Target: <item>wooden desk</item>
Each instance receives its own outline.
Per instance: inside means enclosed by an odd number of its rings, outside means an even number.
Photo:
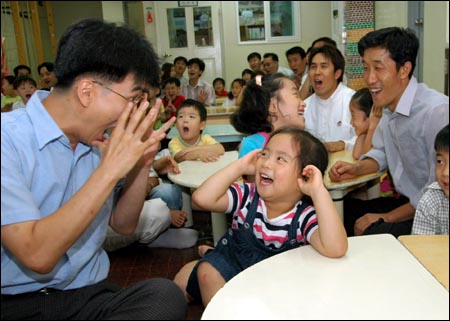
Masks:
[[[228,124],[210,124],[212,125],[207,125],[203,131],[204,134],[208,134],[221,143],[236,142],[240,142],[243,137],[242,133],[236,131],[232,125]],[[167,139],[171,139],[179,134],[175,126],[173,126],[167,135]]]
[[[449,290],[449,235],[405,235],[398,238],[401,243],[406,247],[445,288]]]
[[[225,284],[212,299],[202,315],[202,320],[217,319],[227,320],[288,319],[304,320],[319,319],[349,320],[354,319],[401,319],[412,320],[449,319],[449,293],[393,235],[381,234],[365,236],[350,237],[348,252],[344,257],[337,259],[324,257],[308,245],[279,254],[255,264],[242,272]]]
[[[226,97],[219,97],[221,98],[216,98],[216,105],[218,106],[222,106],[226,99]]]
[[[352,151],[348,150],[341,151],[329,154],[329,164],[324,176],[324,183],[329,192],[332,199],[337,208],[343,220],[343,198],[351,191],[366,184],[368,188],[368,198],[371,199],[376,198],[380,196],[380,179],[384,172],[377,172],[356,177],[355,178],[338,182],[332,182],[329,177],[328,172],[331,167],[338,161],[343,161],[351,163],[355,163],[356,161],[352,155]]]
[[[173,182],[185,188],[197,188],[209,177],[233,161],[238,159],[238,151],[231,151],[229,152],[225,152],[217,162],[206,163],[199,161],[184,161],[179,164],[180,174],[168,174],[168,178]],[[217,213],[211,212],[212,229],[214,242],[215,244],[225,232],[227,228],[226,214],[222,213]]]
[[[207,124],[209,125],[222,124],[230,124],[230,115],[236,111],[238,107],[236,106],[210,106],[208,107],[207,108]]]

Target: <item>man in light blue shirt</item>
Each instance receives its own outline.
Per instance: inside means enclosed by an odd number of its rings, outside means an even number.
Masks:
[[[439,130],[449,123],[449,97],[418,83],[412,75],[414,70],[419,43],[415,34],[411,30],[392,27],[370,32],[359,41],[358,48],[364,64],[364,76],[372,95],[374,105],[383,106],[384,110],[382,117],[373,137],[372,149],[355,164],[337,162],[329,172],[332,181],[338,181],[369,173],[388,169],[392,177],[396,190],[401,194],[400,198],[388,197],[365,201],[349,199],[344,200],[344,221],[348,235],[390,233],[396,236],[410,234],[416,207],[426,187],[435,180],[434,140]]]
[[[161,279],[145,280],[124,289],[104,283],[109,271],[109,259],[102,247],[108,224],[117,232],[125,235],[134,232],[145,197],[147,179],[151,163],[165,132],[173,121],[159,131],[151,131],[158,113],[157,107],[145,116],[148,105],[144,92],[147,85],[157,85],[159,72],[158,59],[151,45],[135,31],[88,18],[68,28],[61,38],[55,65],[58,82],[52,91],[38,91],[31,98],[26,108],[1,115],[1,263],[2,319],[138,319],[185,318],[186,304],[182,293],[172,281]],[[104,136],[107,129],[113,129],[110,137]]]

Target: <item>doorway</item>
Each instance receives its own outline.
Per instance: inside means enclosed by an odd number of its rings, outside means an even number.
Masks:
[[[221,38],[219,18],[219,10],[220,3],[216,1],[201,1],[195,6],[179,7],[179,1],[173,1],[159,2],[155,2],[155,9],[158,19],[156,19],[156,31],[158,36],[157,47],[157,51],[164,61],[172,63],[177,56],[183,56],[189,59],[196,57],[202,59],[205,63],[205,70],[200,78],[212,84],[214,78],[222,76],[222,67]]]

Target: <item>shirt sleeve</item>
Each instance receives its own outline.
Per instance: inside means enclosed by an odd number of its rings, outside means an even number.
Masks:
[[[438,212],[438,206],[436,206],[437,203],[433,201],[433,190],[427,190],[427,191],[420,200],[417,207],[414,218],[412,230],[411,234],[416,234],[431,235],[436,234],[437,229],[437,225],[438,219],[437,220]]]
[[[208,87],[210,88],[205,88],[205,89],[207,92],[208,96],[206,100],[205,101],[205,105],[214,106],[215,104],[215,93],[212,87]]]
[[[169,150],[172,157],[174,158],[176,154],[182,150],[183,148],[183,146],[181,142],[178,137],[173,137],[175,138],[172,138],[168,145]]]
[[[372,140],[372,148],[365,154],[361,155],[360,160],[367,158],[372,158],[377,162],[379,167],[378,171],[381,172],[387,169],[387,160],[386,156],[384,143],[383,138],[383,131],[387,124],[385,121],[388,117],[382,117],[379,124],[375,130]]]
[[[40,211],[34,199],[30,186],[30,177],[28,179],[21,168],[21,157],[18,151],[18,146],[14,143],[14,139],[7,133],[8,124],[2,122],[1,143],[1,226],[5,225],[32,220],[40,220]]]
[[[256,149],[262,148],[264,144],[264,137],[260,136],[257,137],[252,135],[247,137],[243,138],[239,151],[239,157],[237,158],[241,158],[250,152]],[[257,141],[260,137],[261,141]]]

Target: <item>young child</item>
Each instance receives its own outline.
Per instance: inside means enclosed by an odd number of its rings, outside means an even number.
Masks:
[[[382,112],[382,108],[374,106],[372,110],[373,100],[368,88],[362,88],[356,92],[352,97],[349,105],[351,116],[350,124],[354,127],[357,137],[353,149],[353,156],[357,161],[361,155],[369,151],[372,147],[372,137],[381,117]]]
[[[252,79],[252,75],[253,71],[250,69],[247,68],[243,70],[241,74],[241,78],[245,80],[246,84],[247,83]]]
[[[213,81],[213,85],[215,93],[216,98],[226,97],[228,94],[228,93],[225,89],[225,80],[222,78],[215,78]]]
[[[236,101],[237,97],[238,97],[246,84],[246,80],[239,78],[235,78],[237,79],[234,79],[231,85],[231,91],[229,91],[223,104],[223,106],[236,106]]]
[[[356,92],[352,97],[349,105],[351,116],[350,124],[354,127],[357,137],[354,145],[352,154],[354,159],[358,160],[361,156],[369,151],[372,147],[372,138],[380,120],[382,115],[382,107],[374,106],[372,97],[368,88],[362,88]],[[381,196],[391,196],[397,193],[396,192],[392,184],[392,179],[389,173],[382,177],[380,187]],[[364,199],[367,198],[365,190],[358,189],[352,195],[352,197]]]
[[[36,81],[32,78],[28,76],[21,76],[16,78],[13,85],[14,89],[16,92],[21,98],[21,100],[14,103],[13,104],[12,109],[14,110],[20,108],[25,108],[28,101],[37,89],[37,85]]]
[[[322,255],[335,258],[343,256],[347,250],[347,239],[344,227],[337,210],[323,183],[323,176],[328,164],[328,153],[323,143],[307,132],[297,128],[285,127],[272,133],[265,147],[261,150],[255,150],[234,162],[207,179],[194,193],[192,199],[193,205],[209,211],[222,212],[232,215],[232,227],[218,242],[215,250],[207,254],[197,262],[187,281],[187,276],[193,262],[189,263],[176,275],[174,280],[185,293],[188,301],[192,299],[201,299],[205,306],[223,285],[244,269],[275,254],[304,245],[310,244]],[[241,185],[234,182],[243,175],[255,175],[257,181]]]
[[[178,131],[179,135],[171,139],[168,146],[170,152],[172,156],[178,163],[187,160],[200,160],[204,162],[213,162],[218,160],[220,156],[224,154],[225,150],[222,145],[209,135],[201,133],[206,126],[207,112],[205,106],[201,103],[192,99],[186,99],[177,109],[177,117],[175,125]]]
[[[436,181],[429,185],[419,202],[415,214],[412,230],[412,234],[449,234],[449,124],[438,133],[435,140],[434,147],[436,154],[436,166],[435,171],[436,177]]]
[[[17,95],[16,91],[14,89],[14,84],[15,76],[10,75],[3,77],[2,84],[2,91],[4,95],[4,97],[2,94],[1,105],[1,111],[3,112],[7,112],[12,110],[12,105],[16,102],[21,100],[21,97]]]
[[[150,105],[148,106],[152,107],[155,106],[160,105],[159,109],[159,113],[154,125],[154,130],[157,130],[162,127],[162,126],[166,121],[170,119],[171,118],[166,116],[165,109],[160,98],[158,98],[158,97],[160,93],[160,86],[154,87],[151,86],[146,89],[148,96],[147,94],[147,99]]]
[[[174,116],[176,117],[176,111],[180,104],[186,100],[185,96],[180,95],[181,88],[181,84],[179,79],[175,77],[170,77],[164,82],[163,87],[165,95],[162,99],[162,101],[165,111],[167,120]]]
[[[305,110],[305,103],[300,98],[297,92],[296,85],[291,79],[280,73],[275,73],[264,77],[258,76],[248,84],[242,94],[242,99],[240,107],[231,115],[230,120],[233,127],[238,131],[246,135],[241,142],[239,150],[239,157],[242,157],[252,150],[262,148],[271,132],[281,127],[288,126],[296,127],[301,129],[305,129],[305,120],[303,115]]]

